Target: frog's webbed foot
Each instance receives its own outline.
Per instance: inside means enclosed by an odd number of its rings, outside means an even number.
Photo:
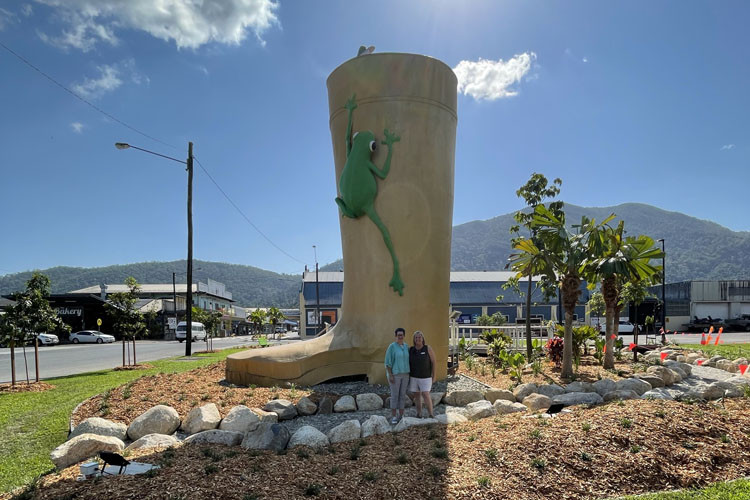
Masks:
[[[384,135],[386,139],[382,142],[383,145],[387,145],[390,149],[393,143],[401,141],[400,140],[400,136],[396,135],[396,134],[391,132],[387,129],[384,129]]]
[[[395,271],[389,285],[394,291],[398,292],[400,296],[404,296],[403,295],[404,284],[400,277],[399,271]]]
[[[355,219],[358,217],[346,206],[346,204],[343,199],[337,197],[335,200],[337,204],[341,210],[344,216]]]

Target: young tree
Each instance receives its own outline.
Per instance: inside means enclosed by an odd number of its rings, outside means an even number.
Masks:
[[[266,321],[266,311],[262,309],[258,308],[250,314],[249,319],[254,326],[256,334],[259,333],[262,327]]]
[[[267,317],[273,328],[274,336],[276,332],[276,328],[277,324],[285,319],[285,316],[278,307],[270,307],[267,312]]]
[[[12,383],[14,387],[16,383],[15,356],[15,348],[20,342],[22,345],[25,340],[25,335],[17,325],[14,306],[13,306],[4,314],[0,315],[0,343],[7,344],[10,349],[11,375]]]
[[[588,302],[589,310],[590,314],[596,315],[597,319],[597,328],[601,327],[600,326],[599,319],[601,315],[605,313],[606,309],[606,305],[601,291],[595,291],[590,297]]]
[[[621,289],[620,300],[618,304],[617,317],[624,306],[632,303],[635,307],[635,322],[633,334],[634,338],[633,343],[638,344],[639,327],[638,324],[638,307],[647,297],[651,296],[647,288],[651,283],[650,279],[648,282],[642,280],[636,280],[625,283]],[[634,362],[638,362],[638,354],[636,350],[633,350],[633,358]]]
[[[27,282],[25,291],[12,296],[16,303],[13,307],[11,317],[22,334],[19,339],[24,347],[24,358],[25,356],[25,339],[34,338],[35,368],[35,380],[39,383],[38,334],[58,330],[69,330],[68,326],[61,321],[56,312],[49,304],[50,286],[50,279],[45,275],[35,271]]]
[[[533,173],[529,180],[515,192],[517,196],[524,199],[527,206],[531,209],[527,212],[518,211],[513,215],[517,224],[511,227],[510,231],[512,235],[511,245],[513,249],[525,239],[519,232],[522,225],[529,233],[529,239],[532,244],[539,249],[539,253],[526,255],[530,258],[523,264],[514,265],[513,269],[517,274],[513,281],[509,282],[509,286],[518,289],[518,280],[522,277],[528,277],[525,310],[525,315],[527,359],[531,359],[533,346],[532,345],[531,322],[530,315],[532,288],[532,277],[545,265],[537,262],[544,258],[543,249],[535,239],[536,231],[532,226],[533,215],[536,207],[544,204],[545,199],[551,199],[558,195],[560,191],[561,179],[555,178],[551,185],[543,174]],[[561,201],[549,203],[549,209],[554,213],[559,213],[562,209],[563,203]],[[548,298],[553,293],[547,285],[545,294]]]
[[[206,342],[208,351],[213,351],[212,342],[213,337],[217,334],[218,328],[221,322],[222,314],[220,311],[209,311],[194,307],[192,309],[192,313],[194,321],[202,323],[206,330]]]
[[[136,304],[140,290],[140,287],[134,277],[129,277],[124,281],[128,288],[128,292],[118,292],[110,294],[108,304],[110,312],[113,318],[113,328],[122,335],[123,343],[123,366],[126,366],[125,357],[125,351],[126,341],[132,340],[133,346],[133,365],[137,365],[136,352],[136,337],[144,331],[146,327],[142,313],[136,308]]]

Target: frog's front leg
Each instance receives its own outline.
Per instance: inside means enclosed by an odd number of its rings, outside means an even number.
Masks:
[[[385,179],[389,172],[390,168],[392,153],[392,145],[396,142],[400,142],[400,137],[394,133],[390,133],[388,129],[384,129],[384,136],[387,138],[381,143],[389,148],[383,168],[379,170],[371,161],[368,166],[373,173],[381,179]]]
[[[338,197],[335,200],[337,204],[341,210],[344,216],[351,218],[356,219],[357,217],[347,206],[345,202],[342,198]]]
[[[379,217],[373,206],[372,205],[365,209],[365,212],[381,232],[383,238],[387,248],[391,256],[393,264],[393,273],[392,278],[389,284],[401,297],[403,293],[404,284],[400,276],[400,269],[398,260],[395,253],[388,229]]]
[[[346,153],[347,159],[351,151],[352,145],[352,133],[353,121],[352,119],[353,115],[353,111],[357,108],[356,99],[356,92],[346,102],[345,107],[348,111],[348,122],[346,136]]]

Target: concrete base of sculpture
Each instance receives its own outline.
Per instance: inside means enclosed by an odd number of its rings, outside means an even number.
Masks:
[[[386,178],[377,180],[378,192],[373,205],[383,223],[389,230],[405,286],[402,297],[388,286],[393,272],[393,263],[380,231],[369,217],[349,218],[340,216],[345,279],[340,320],[331,331],[317,338],[297,343],[236,353],[227,357],[226,380],[236,384],[278,385],[289,383],[312,385],[341,376],[366,375],[370,383],[387,383],[383,362],[386,348],[394,339],[394,328],[405,327],[409,343],[414,330],[421,330],[436,354],[438,379],[444,378],[447,370],[450,255],[452,225],[456,115],[456,77],[449,67],[436,59],[412,54],[383,53],[357,57],[339,66],[328,78],[330,120],[337,184],[347,159],[346,134],[349,113],[344,104],[355,94],[357,107],[353,114],[353,132],[371,130],[380,145],[386,128],[400,136],[401,140],[393,145],[391,168]],[[383,165],[388,147],[378,147],[371,160],[379,168]]]

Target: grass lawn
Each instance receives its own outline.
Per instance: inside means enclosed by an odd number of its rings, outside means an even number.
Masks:
[[[679,347],[687,349],[691,349],[704,352],[707,356],[721,355],[728,359],[733,360],[742,357],[750,359],[750,344],[724,344],[716,346],[717,345],[684,344],[680,344]]]
[[[43,392],[30,392],[5,394],[0,396],[0,492],[5,492],[28,483],[37,476],[54,468],[48,454],[67,438],[68,420],[75,406],[87,398],[146,375],[187,371],[219,361],[240,348],[195,356],[195,361],[180,361],[175,358],[148,363],[154,367],[146,370],[120,371],[108,370],[46,380],[54,389]]]
[[[717,483],[706,488],[695,490],[687,490],[674,492],[649,494],[640,496],[631,496],[623,498],[622,500],[697,500],[701,499],[724,500],[742,500],[750,498],[750,480],[737,480],[732,481]]]

